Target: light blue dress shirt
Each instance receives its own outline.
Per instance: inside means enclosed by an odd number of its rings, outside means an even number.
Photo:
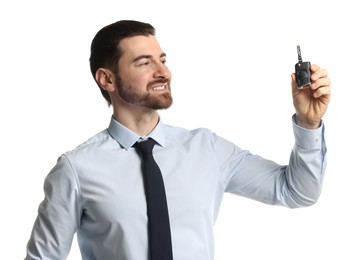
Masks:
[[[309,206],[316,202],[320,195],[326,162],[326,152],[323,123],[317,130],[306,130],[293,123],[295,142],[288,166],[277,164],[242,149],[207,129],[188,130],[159,123],[149,136],[158,142],[153,151],[154,157],[161,169],[165,184],[170,218],[174,260],[212,260],[214,256],[214,243],[213,228],[224,193],[228,192],[270,204],[286,206],[291,208]],[[45,197],[39,208],[38,213],[28,245],[26,259],[37,259],[48,260],[66,259],[76,231],[83,260],[148,260],[148,254],[146,202],[141,169],[141,160],[132,145],[141,137],[123,126],[112,118],[108,129],[99,133],[73,150],[62,155],[45,180],[44,187]]]

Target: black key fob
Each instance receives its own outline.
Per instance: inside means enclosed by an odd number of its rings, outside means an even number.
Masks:
[[[305,88],[310,87],[311,83],[310,79],[311,75],[310,69],[311,63],[307,61],[308,62],[303,62],[302,59],[301,54],[300,47],[298,44],[297,48],[298,58],[298,63],[296,63],[295,67],[296,81],[297,79],[298,88],[301,89]]]

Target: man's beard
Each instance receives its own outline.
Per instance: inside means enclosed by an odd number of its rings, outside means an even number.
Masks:
[[[169,91],[165,93],[158,95],[154,95],[151,93],[146,92],[146,94],[134,86],[130,85],[124,86],[122,81],[118,76],[116,79],[116,85],[118,92],[119,96],[128,103],[133,104],[139,105],[153,110],[166,109],[172,105],[173,101],[170,91],[170,82],[166,79],[157,80],[150,83],[149,86],[157,85],[158,83],[167,84],[168,89]]]

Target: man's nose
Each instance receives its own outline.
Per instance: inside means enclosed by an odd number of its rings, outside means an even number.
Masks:
[[[169,70],[165,64],[161,63],[159,63],[156,67],[156,69],[154,73],[154,77],[156,78],[160,77],[158,78],[170,78],[171,74],[170,70]]]

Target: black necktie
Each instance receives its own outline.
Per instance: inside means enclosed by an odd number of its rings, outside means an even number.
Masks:
[[[142,142],[138,142],[134,145],[141,156],[143,163],[143,168],[147,205],[147,211],[149,226],[149,240],[150,260],[173,260],[172,251],[171,236],[168,211],[165,190],[162,176],[159,168],[153,157],[152,150],[155,144],[154,139],[149,139]]]

